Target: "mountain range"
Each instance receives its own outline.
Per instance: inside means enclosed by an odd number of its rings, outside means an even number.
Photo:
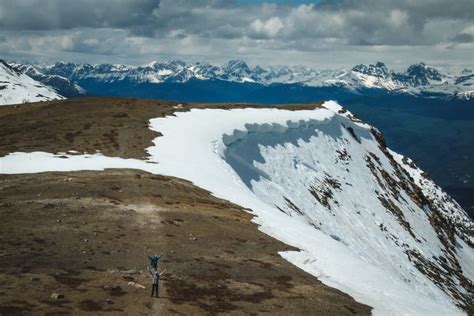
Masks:
[[[443,98],[470,99],[474,96],[474,73],[467,68],[457,75],[444,73],[421,62],[410,66],[403,73],[390,70],[383,62],[367,65],[357,65],[349,70],[318,70],[307,66],[251,67],[241,60],[232,60],[221,66],[199,63],[187,63],[177,59],[164,62],[154,62],[141,66],[133,66],[117,64],[103,64],[95,65],[58,62],[52,65],[41,65],[10,63],[10,67],[20,73],[51,87],[61,96],[70,97],[85,95],[98,95],[177,99],[184,101],[252,101],[270,103],[275,101],[286,102],[305,101],[335,97],[341,100],[346,96],[359,96],[379,94],[391,94]],[[274,94],[276,100],[267,98]],[[289,100],[284,99],[290,95]]]

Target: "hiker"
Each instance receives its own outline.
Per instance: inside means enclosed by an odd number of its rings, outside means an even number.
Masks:
[[[157,270],[157,266],[159,261],[161,258],[163,254],[158,255],[160,256],[156,255],[152,256],[148,256],[148,258],[149,258],[151,262],[150,263],[151,267],[156,271]]]
[[[157,270],[148,268],[148,270],[151,276],[152,280],[152,288],[151,297],[153,297],[153,294],[156,293],[156,296],[154,297],[158,298],[159,296],[159,282],[160,276],[164,274],[166,270],[164,270],[159,273],[158,274]]]

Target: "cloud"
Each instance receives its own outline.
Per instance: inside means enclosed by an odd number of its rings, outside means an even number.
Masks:
[[[8,30],[45,30],[68,29],[80,27],[101,28],[105,27],[120,28],[131,28],[150,23],[151,11],[158,7],[161,2],[154,0],[103,0],[99,1],[91,0],[17,0],[13,1],[0,1],[0,28]]]
[[[88,28],[95,29],[108,28],[125,30],[132,36],[154,37],[159,38],[170,36],[179,30],[180,36],[191,35],[198,35],[202,37],[232,39],[247,36],[257,39],[268,38],[279,38],[283,40],[299,38],[303,40],[333,38],[356,45],[428,45],[441,43],[447,38],[452,38],[474,19],[471,0],[421,0],[417,1],[407,0],[392,1],[388,0],[343,0],[294,6],[283,4],[241,4],[235,1],[213,0],[76,0],[72,1],[56,0],[17,0],[0,2],[0,28],[4,30],[30,31],[47,30],[63,30],[79,28]],[[458,21],[456,29],[437,29],[435,34],[423,34],[427,24],[445,25],[447,21]]]
[[[262,37],[265,38],[271,38],[276,36],[284,26],[280,18],[278,17],[272,17],[267,20],[263,21],[259,19],[254,20],[250,25],[249,30],[250,28],[250,33],[253,37],[258,38]]]
[[[474,25],[470,25],[472,26],[469,26],[460,31],[453,39],[454,42],[465,43],[474,43]]]
[[[419,47],[439,58],[439,47],[444,47],[446,55],[461,44],[471,44],[474,36],[472,31],[474,16],[471,0],[397,0],[329,0],[312,3],[308,1],[263,3],[253,1],[209,0],[28,0],[0,1],[0,38],[5,38],[0,44],[0,53],[12,55],[17,51],[23,54],[61,56],[62,52],[68,56],[91,55],[109,55],[134,60],[140,60],[159,54],[216,59],[239,57],[246,57],[257,60],[266,56],[266,60],[272,60],[271,56],[305,55],[309,56],[328,51],[335,55],[348,56],[343,50],[375,52],[380,51],[380,47],[392,47],[393,54],[388,49],[383,51],[396,60],[395,52],[414,50]]]

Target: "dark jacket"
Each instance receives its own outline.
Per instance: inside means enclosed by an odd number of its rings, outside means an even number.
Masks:
[[[150,265],[155,269],[156,269],[159,261],[161,259],[162,255],[159,256],[155,255],[153,256],[149,256],[150,261],[151,259]]]

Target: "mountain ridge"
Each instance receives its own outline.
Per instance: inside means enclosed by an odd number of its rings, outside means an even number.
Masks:
[[[62,99],[65,98],[52,88],[49,86],[35,80],[9,64],[3,60],[0,59],[0,105],[9,104],[14,104],[30,102],[45,101],[56,99]]]
[[[15,69],[20,73],[24,74],[30,77],[35,80],[40,82],[47,86],[51,87],[61,95],[67,98],[81,96],[86,94],[86,91],[76,83],[61,76],[57,75],[46,75],[36,66],[25,64],[10,64],[11,67]]]

